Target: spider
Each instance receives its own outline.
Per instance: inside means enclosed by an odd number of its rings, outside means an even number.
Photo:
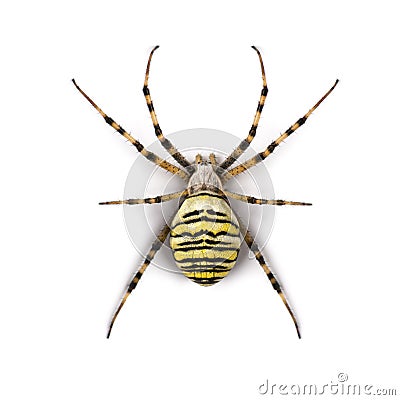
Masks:
[[[227,191],[224,187],[226,182],[266,159],[274,151],[277,146],[299,128],[332,91],[336,87],[338,79],[334,84],[314,106],[260,153],[238,165],[231,167],[247,149],[255,136],[268,91],[263,61],[260,51],[253,45],[260,62],[263,86],[252,125],[248,134],[224,161],[218,164],[214,154],[209,154],[208,159],[203,159],[201,154],[196,155],[194,162],[189,162],[163,134],[157,119],[148,85],[150,66],[154,52],[160,46],[155,46],[150,53],[145,74],[143,91],[157,138],[168,152],[181,167],[171,163],[148,151],[144,146],[97,106],[95,102],[71,79],[76,88],[100,114],[108,124],[135,146],[138,152],[148,160],[169,172],[178,176],[186,182],[187,188],[182,191],[149,198],[120,200],[98,203],[102,205],[121,204],[133,205],[140,204],[154,204],[180,198],[180,206],[170,224],[165,224],[152,245],[144,261],[130,282],[110,322],[106,338],[109,338],[115,321],[128,297],[137,285],[143,274],[166,239],[170,234],[170,245],[177,265],[186,277],[203,286],[209,286],[218,282],[228,274],[235,264],[239,253],[241,235],[258,262],[265,272],[271,284],[282,300],[293,321],[299,338],[301,338],[299,327],[296,318],[276,277],[271,271],[251,234],[231,209],[228,200],[234,199],[251,204],[281,206],[285,205],[308,206],[312,203],[257,198]]]

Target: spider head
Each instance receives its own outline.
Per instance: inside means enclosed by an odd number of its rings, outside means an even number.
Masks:
[[[210,160],[203,160],[202,156],[199,154],[196,156],[196,160],[193,166],[194,167],[194,171],[191,176],[188,183],[189,190],[191,194],[203,190],[222,190],[222,184],[221,180],[217,174],[215,170],[215,156],[210,155]]]

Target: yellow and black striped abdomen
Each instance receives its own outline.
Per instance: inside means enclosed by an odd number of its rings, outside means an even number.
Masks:
[[[226,200],[220,195],[208,191],[197,193],[185,199],[174,218],[171,226],[170,243],[177,265],[188,278],[201,285],[207,286],[217,283],[228,274],[236,262],[240,246],[240,234],[238,221]]]

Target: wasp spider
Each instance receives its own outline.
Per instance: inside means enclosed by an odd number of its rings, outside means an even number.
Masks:
[[[310,110],[269,145],[264,151],[236,166],[231,167],[250,145],[255,136],[268,91],[263,62],[260,52],[255,46],[251,46],[257,53],[261,67],[263,86],[252,125],[247,136],[222,163],[218,164],[214,154],[210,154],[206,160],[199,153],[193,162],[188,161],[163,134],[156,116],[148,85],[150,65],[156,46],[150,53],[146,70],[143,90],[156,135],[162,145],[181,167],[171,163],[150,152],[137,140],[98,107],[92,99],[72,80],[76,88],[101,115],[107,123],[136,147],[137,151],[150,161],[169,172],[178,176],[187,183],[187,188],[181,192],[162,195],[152,198],[120,200],[99,203],[103,205],[116,204],[154,204],[180,198],[180,206],[171,223],[164,226],[151,247],[143,263],[130,282],[110,322],[107,337],[109,337],[116,318],[130,294],[136,286],[148,266],[169,235],[171,248],[177,265],[186,277],[203,286],[213,285],[226,276],[235,265],[239,253],[241,235],[282,300],[294,323],[299,338],[301,337],[298,324],[278,281],[271,271],[252,236],[230,207],[228,199],[234,199],[256,205],[292,205],[307,206],[311,203],[257,198],[230,192],[224,189],[224,184],[233,177],[238,175],[266,159],[278,145],[304,124],[311,114],[333,90],[337,84],[338,79],[328,91]]]

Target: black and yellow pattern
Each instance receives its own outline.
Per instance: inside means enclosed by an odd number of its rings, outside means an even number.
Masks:
[[[276,277],[271,270],[267,265],[265,260],[259,249],[257,243],[255,243],[254,239],[248,230],[241,224],[240,229],[246,243],[249,248],[253,253],[255,255],[256,259],[266,274],[274,290],[276,290],[278,294],[283,302],[291,317],[295,326],[298,337],[300,340],[301,335],[297,320],[288,302]]]
[[[203,191],[187,197],[180,207],[171,224],[170,245],[172,249],[176,263],[186,277],[203,286],[209,286],[218,282],[228,274],[236,263],[240,245],[240,233],[238,220],[224,197],[210,191]]]
[[[162,229],[153,243],[151,248],[146,257],[143,263],[132,279],[129,283],[123,296],[111,320],[107,334],[107,339],[110,336],[112,328],[117,317],[124,304],[131,293],[136,287],[143,274],[153,259],[155,255],[165,241],[170,231],[170,227],[166,224]]]
[[[263,86],[254,119],[248,135],[230,155],[226,158],[224,162],[220,164],[220,168],[224,170],[230,167],[245,151],[249,146],[256,134],[257,129],[268,92],[267,82],[266,79],[264,66],[261,54],[259,50],[254,46],[251,47],[256,51],[259,58],[261,69],[263,84]]]
[[[256,198],[252,196],[243,195],[231,192],[224,190],[224,194],[228,197],[237,200],[251,204],[262,205],[273,205],[277,206],[290,205],[310,206],[313,204],[309,203],[303,202],[290,201],[275,199],[264,199]]]
[[[107,124],[108,124],[129,141],[133,145],[136,147],[137,151],[143,155],[147,159],[152,162],[171,173],[177,175],[186,181],[188,177],[187,173],[176,166],[164,160],[158,156],[154,153],[149,151],[137,140],[133,137],[123,128],[110,117],[101,109],[97,105],[77,84],[73,78],[72,81],[73,83],[78,90],[86,99],[100,114],[105,120]]]
[[[136,287],[143,274],[169,235],[170,243],[176,263],[186,277],[203,286],[210,286],[220,281],[230,272],[236,263],[239,251],[241,235],[282,300],[294,323],[299,339],[300,331],[296,318],[276,277],[272,272],[249,231],[241,224],[228,203],[229,198],[257,205],[281,206],[285,205],[302,206],[310,206],[310,203],[271,199],[257,198],[224,190],[224,183],[267,158],[283,141],[304,124],[310,115],[335,88],[338,80],[324,96],[302,117],[268,146],[263,152],[230,169],[229,168],[246,150],[255,136],[268,91],[263,62],[261,54],[257,48],[252,46],[258,55],[261,67],[263,87],[251,128],[247,136],[219,166],[215,154],[209,154],[209,160],[203,159],[201,154],[196,155],[194,162],[190,163],[163,134],[156,115],[148,84],[150,65],[156,46],[151,52],[148,59],[143,90],[156,135],[161,144],[183,169],[166,161],[148,150],[110,117],[102,111],[86,93],[72,80],[76,88],[100,114],[108,124],[135,146],[139,153],[147,159],[169,172],[178,176],[186,182],[187,188],[179,192],[141,199],[130,199],[102,202],[101,205],[122,204],[130,205],[143,204],[155,204],[180,198],[180,206],[171,224],[166,224],[157,237],[142,264],[129,283],[121,300],[112,318],[107,335],[109,337],[116,318],[130,294]]]
[[[182,197],[186,197],[188,191],[186,188],[186,190],[165,195],[158,196],[149,198],[139,199],[131,199],[111,201],[104,202],[100,202],[99,205],[109,205],[124,204],[128,205],[145,204],[155,204],[168,201]]]
[[[162,130],[159,124],[155,111],[148,84],[150,69],[151,62],[154,52],[160,47],[156,45],[150,53],[148,60],[145,76],[144,84],[143,89],[143,93],[145,97],[146,103],[148,107],[152,121],[156,136],[160,141],[162,145],[172,156],[179,164],[185,168],[190,167],[190,163],[186,159],[173,145],[163,134]]]
[[[223,178],[224,182],[254,166],[261,162],[271,154],[275,149],[280,144],[300,127],[304,124],[309,117],[315,110],[335,88],[339,81],[340,80],[336,80],[334,84],[325,94],[304,116],[300,118],[275,140],[262,152],[241,164],[227,171]]]

